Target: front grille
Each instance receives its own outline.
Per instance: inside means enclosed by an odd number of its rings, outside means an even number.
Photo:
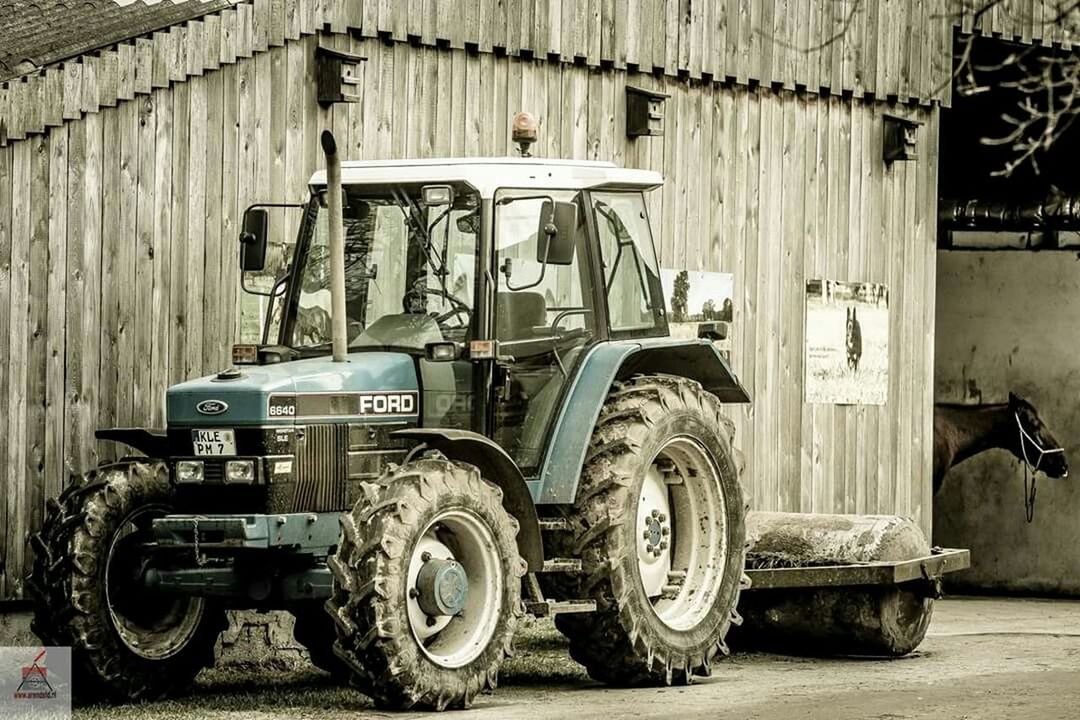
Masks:
[[[293,503],[293,512],[322,512],[340,510],[346,506],[346,476],[347,470],[346,455],[349,439],[349,426],[344,424],[308,425],[303,432],[303,439],[297,438],[296,465],[294,471],[296,480]]]
[[[220,483],[224,482],[225,472],[225,460],[206,460],[204,463],[204,482],[209,483]]]

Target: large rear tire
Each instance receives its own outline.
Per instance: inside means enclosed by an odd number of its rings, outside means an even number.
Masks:
[[[740,622],[735,608],[745,580],[745,503],[738,479],[738,464],[731,449],[732,423],[721,415],[719,400],[688,379],[653,374],[616,384],[604,405],[592,437],[574,507],[566,511],[572,531],[552,534],[548,554],[560,557],[582,557],[582,575],[545,576],[548,592],[559,597],[592,598],[597,602],[597,613],[557,615],[556,627],[570,639],[570,653],[594,679],[619,686],[689,683],[695,675],[710,675],[710,662],[718,652],[728,653],[724,639],[732,622]]]
[[[45,644],[72,646],[73,691],[78,701],[130,702],[158,699],[186,688],[202,668],[213,664],[216,639],[227,624],[224,609],[200,598],[149,596],[140,582],[146,558],[139,545],[150,536],[150,521],[172,511],[173,494],[163,462],[124,462],[102,467],[79,478],[55,501],[50,501],[42,530],[31,539],[35,555],[28,587],[34,602],[33,630]]]
[[[365,483],[354,510],[342,516],[342,537],[337,554],[328,561],[334,576],[334,592],[326,605],[337,626],[336,654],[352,669],[354,684],[375,700],[377,706],[388,709],[468,707],[477,693],[496,686],[499,667],[510,651],[514,632],[521,616],[520,580],[527,568],[516,547],[517,522],[503,509],[501,489],[483,479],[475,466],[430,457],[392,469],[378,483]]]

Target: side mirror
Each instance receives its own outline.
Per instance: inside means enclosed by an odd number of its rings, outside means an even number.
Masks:
[[[728,323],[721,321],[709,321],[705,322],[699,322],[697,330],[698,338],[713,341],[718,341],[727,339],[729,330]]]
[[[249,208],[243,215],[243,228],[239,238],[241,249],[240,259],[241,271],[262,271],[265,266],[267,250],[267,240],[269,232],[269,218],[268,211],[264,208]]]
[[[553,202],[546,200],[541,207],[537,237],[537,262],[558,265],[569,265],[573,262],[577,225],[577,204],[572,202]]]

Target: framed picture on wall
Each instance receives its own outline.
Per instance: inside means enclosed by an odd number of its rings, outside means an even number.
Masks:
[[[847,282],[828,280],[809,280],[806,287],[806,309],[805,400],[811,403],[883,405],[887,402],[889,361],[888,345],[889,331],[888,286],[878,283]]]

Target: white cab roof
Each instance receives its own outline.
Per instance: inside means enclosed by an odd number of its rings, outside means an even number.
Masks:
[[[375,161],[350,161],[342,163],[342,184],[438,183],[463,180],[476,188],[482,197],[492,197],[497,188],[583,189],[607,186],[646,190],[662,185],[663,177],[655,171],[621,168],[607,162],[502,157],[496,158],[418,159]],[[326,174],[324,168],[313,175],[310,182],[312,186],[326,185]]]

